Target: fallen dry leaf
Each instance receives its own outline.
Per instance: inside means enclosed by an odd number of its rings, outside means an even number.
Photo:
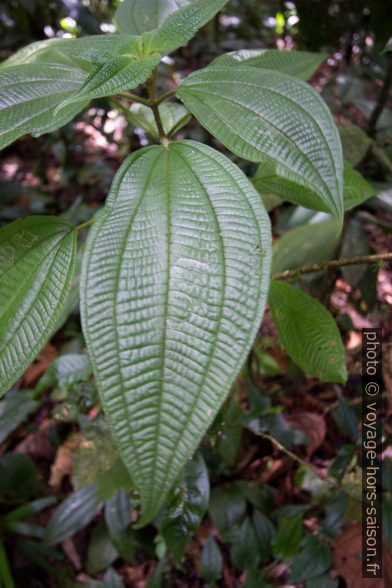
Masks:
[[[61,484],[64,478],[72,473],[73,455],[73,451],[78,447],[79,447],[82,440],[82,436],[74,434],[69,437],[57,450],[55,459],[51,467],[49,485],[52,488],[58,488]]]
[[[390,588],[392,585],[392,552],[383,545],[383,579],[366,579],[362,578],[362,563],[361,559],[362,545],[362,527],[361,523],[357,522],[346,527],[341,534],[337,537],[334,548],[333,563],[339,575],[343,577],[348,588]]]
[[[289,425],[294,428],[303,431],[309,440],[309,442],[306,448],[307,456],[310,457],[320,446],[324,441],[327,430],[325,419],[323,415],[316,413],[305,411],[297,411],[292,414],[285,417]]]
[[[23,377],[23,382],[25,386],[30,387],[35,384],[39,377],[47,370],[49,366],[57,356],[57,351],[55,347],[51,345],[47,345],[42,351],[39,355],[36,361],[28,368]]]

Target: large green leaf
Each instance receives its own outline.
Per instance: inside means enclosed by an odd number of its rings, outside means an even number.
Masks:
[[[347,378],[345,362],[345,350],[336,324],[333,318],[326,308],[316,299],[310,296],[298,288],[284,282],[272,281],[269,296],[269,301],[274,321],[278,331],[281,342],[289,356],[298,364],[305,373],[324,381],[344,383]]]
[[[189,2],[176,11],[171,13],[156,30],[146,33],[142,36],[146,49],[150,52],[158,52],[162,54],[166,54],[172,52],[176,49],[190,40],[197,32],[197,31],[209,21],[221,10],[228,0],[194,0]]]
[[[242,172],[226,158],[211,148],[189,141],[171,143],[168,148],[156,146],[140,150],[126,161],[117,175],[105,208],[92,230],[87,244],[82,275],[82,322],[103,405],[108,417],[115,441],[141,495],[143,510],[142,524],[153,518],[186,461],[192,455],[206,430],[212,422],[248,352],[261,320],[268,286],[271,248],[269,221],[259,196]]]
[[[344,164],[344,204],[345,210],[350,210],[360,205],[372,196],[376,195],[377,190],[357,171],[346,161]]]
[[[291,75],[306,81],[313,75],[322,62],[326,59],[326,55],[319,53],[312,53],[304,51],[288,51],[260,49],[243,49],[221,55],[212,62],[209,66],[226,66],[230,67],[237,66],[246,66],[283,72]]]
[[[186,5],[191,3],[194,0],[123,0],[120,5],[115,14],[114,20],[120,32],[135,35],[141,35],[146,32],[155,30],[162,25],[169,15]]]
[[[49,338],[68,297],[76,262],[76,232],[73,226],[63,219],[53,217],[37,216],[18,220],[3,227],[0,231],[0,394],[6,392],[25,370]]]
[[[157,53],[146,56],[141,55],[141,40],[135,37],[115,35],[111,36],[94,36],[78,39],[56,39],[51,41],[35,43],[21,50],[13,57],[3,63],[0,68],[0,148],[4,147],[22,135],[29,133],[36,137],[56,129],[68,122],[92,99],[114,94],[127,89],[135,87],[146,80],[161,58]]]
[[[328,108],[317,93],[303,81],[283,73],[249,67],[220,67],[214,66],[192,74],[185,79],[177,92],[178,96],[203,125],[233,152],[246,160],[263,163],[269,175],[278,177],[279,181],[274,181],[271,191],[296,204],[332,213],[341,221],[343,213],[343,165],[341,145],[339,135]]]

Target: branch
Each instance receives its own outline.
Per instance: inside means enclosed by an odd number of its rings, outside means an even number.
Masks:
[[[392,260],[392,253],[388,252],[388,253],[377,254],[350,258],[344,258],[310,265],[297,268],[297,269],[283,271],[272,276],[272,280],[283,280],[297,277],[306,274],[328,270],[332,268],[335,268],[347,266],[358,265],[381,262]]]
[[[371,115],[368,125],[368,134],[373,138],[376,134],[376,128],[378,120],[387,103],[389,97],[389,93],[392,83],[392,55],[387,53],[387,68],[384,79],[382,88],[376,105]]]

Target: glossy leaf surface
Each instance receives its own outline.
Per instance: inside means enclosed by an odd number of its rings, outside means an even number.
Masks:
[[[169,15],[186,5],[191,3],[194,0],[123,0],[116,12],[114,20],[121,33],[136,35],[141,35],[146,32],[154,30],[163,24]]]
[[[263,163],[268,173],[274,180],[271,191],[296,204],[300,204],[308,208],[330,212],[341,221],[343,212],[343,165],[341,145],[339,135],[327,106],[315,91],[303,81],[279,72],[248,67],[220,67],[214,66],[192,74],[185,79],[176,94],[206,129],[214,135],[229,149],[246,160]]]
[[[210,66],[246,66],[277,71],[285,73],[306,81],[312,76],[323,61],[325,60],[326,56],[320,53],[312,53],[304,51],[289,51],[257,49],[244,49],[221,55],[212,62]]]
[[[18,220],[3,227],[0,231],[0,394],[5,393],[22,374],[49,338],[68,297],[76,262],[76,232],[73,226],[63,219],[53,217],[37,216]]]
[[[243,173],[225,157],[209,147],[190,141],[171,143],[168,148],[157,146],[140,150],[125,162],[116,177],[104,211],[92,229],[87,245],[82,276],[82,321],[103,405],[108,417],[114,438],[142,498],[143,513],[142,524],[154,517],[186,461],[192,455],[206,430],[213,420],[248,352],[262,317],[269,279],[271,241],[269,221],[259,196]]]
[[[269,296],[269,302],[276,327],[282,344],[288,354],[299,367],[307,374],[324,381],[344,383],[347,377],[345,362],[345,350],[336,324],[331,314],[318,300],[310,296],[298,288],[283,282],[272,281]]]

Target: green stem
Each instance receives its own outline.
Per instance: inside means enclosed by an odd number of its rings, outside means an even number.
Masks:
[[[15,586],[12,575],[7,556],[3,540],[0,536],[0,586],[7,588],[15,588]]]
[[[77,229],[78,231],[91,225],[95,222],[95,218],[93,218],[81,224],[76,227],[76,231]]]
[[[160,140],[165,139],[167,140],[167,138],[160,115],[158,106],[157,101],[156,88],[157,70],[155,70],[149,79],[147,83],[150,104],[149,104],[153,112],[154,117],[157,127],[159,135]]]
[[[156,98],[155,103],[157,105],[158,105],[162,102],[168,98],[172,96],[176,93],[177,89],[177,88],[168,91]]]
[[[319,263],[300,267],[296,269],[283,271],[272,276],[272,280],[283,280],[298,277],[305,274],[313,273],[339,267],[358,265],[381,262],[392,260],[392,253],[388,252],[389,253],[376,254],[372,255],[338,259],[333,260],[322,263]]]
[[[150,100],[142,98],[142,97],[126,92],[122,92],[118,94],[118,96],[126,98],[131,101],[134,102],[140,103],[146,106],[150,106]]]

